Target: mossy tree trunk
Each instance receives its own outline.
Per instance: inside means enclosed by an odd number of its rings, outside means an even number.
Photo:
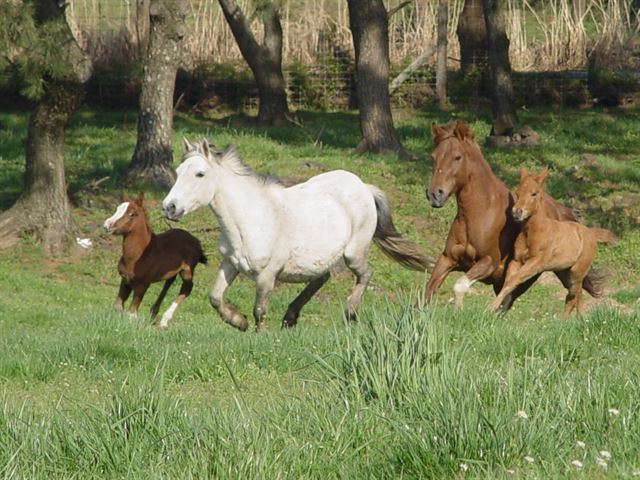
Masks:
[[[507,135],[511,134],[518,120],[516,111],[509,56],[509,40],[506,34],[504,18],[506,7],[503,0],[483,0],[485,22],[487,32],[489,61],[492,90],[492,109],[493,119],[491,135]]]
[[[61,3],[53,0],[41,0],[34,3],[35,11],[34,19],[38,29],[46,30],[56,38],[47,38],[52,47],[61,49],[54,54],[65,65],[55,65],[65,73],[54,80],[51,75],[43,74],[44,93],[30,116],[26,141],[24,187],[22,194],[11,208],[0,215],[0,249],[14,246],[22,234],[32,235],[43,247],[46,256],[61,255],[74,240],[77,228],[72,218],[64,171],[64,148],[65,128],[83,99],[84,85],[93,71],[90,59],[79,47],[72,34],[66,21]],[[61,28],[48,28],[55,23]]]
[[[139,104],[137,127],[137,143],[130,163],[125,174],[126,182],[139,181],[160,188],[170,188],[176,179],[172,164],[173,160],[172,138],[173,130],[173,100],[176,75],[180,57],[180,44],[186,32],[185,20],[186,10],[185,2],[177,0],[152,0],[149,9],[150,26],[149,43],[144,68]]]
[[[224,15],[243,56],[253,73],[258,88],[259,106],[257,122],[259,126],[279,126],[287,123],[289,114],[284,76],[282,72],[282,57],[283,33],[278,10],[271,0],[260,0],[257,12],[262,18],[264,30],[263,44],[258,43],[251,30],[249,23],[241,9],[234,0],[218,0]]]
[[[460,46],[460,67],[463,74],[467,75],[476,69],[485,67],[487,58],[487,41],[486,26],[483,11],[483,5],[482,0],[465,0],[458,22],[457,34]]]
[[[356,148],[356,152],[393,153],[403,156],[409,155],[401,144],[394,127],[391,110],[388,84],[389,70],[388,15],[382,0],[348,0],[349,18],[355,51],[356,71],[356,84],[361,132],[362,138]]]

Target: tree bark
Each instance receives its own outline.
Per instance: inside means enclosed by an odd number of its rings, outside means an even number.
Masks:
[[[483,0],[484,14],[488,39],[488,47],[492,92],[492,107],[493,121],[491,135],[510,135],[518,120],[516,112],[509,56],[509,40],[506,34],[504,23],[504,14],[506,10],[502,0]]]
[[[460,67],[463,74],[467,75],[476,69],[481,69],[486,65],[487,57],[487,41],[486,26],[484,17],[482,0],[465,0],[463,10],[461,11],[458,23],[457,33],[460,46]]]
[[[257,42],[250,28],[249,23],[240,8],[234,0],[218,0],[222,10],[242,54],[253,73],[258,88],[259,102],[259,108],[257,122],[258,126],[280,126],[287,123],[289,114],[284,76],[282,72],[282,57],[283,35],[279,14],[277,8],[271,0],[262,0],[258,8],[263,20],[264,34],[262,45]]]
[[[401,144],[394,128],[388,87],[389,73],[388,26],[388,15],[382,0],[348,0],[350,26],[354,43],[356,66],[356,85],[362,138],[356,148],[357,152],[394,153],[404,157],[409,155]]]
[[[175,180],[175,173],[172,167],[173,159],[172,138],[173,128],[173,97],[177,70],[180,58],[179,46],[186,32],[185,19],[185,3],[178,0],[153,0],[149,7],[150,21],[149,44],[145,63],[140,95],[137,128],[137,142],[133,156],[125,174],[125,181],[141,180],[158,188],[170,188]]]
[[[448,4],[448,0],[439,0],[437,18],[437,44],[436,89],[436,99],[439,110],[447,110],[446,86],[447,76],[447,38]]]
[[[150,27],[150,0],[137,0],[136,5],[136,33],[138,52],[138,57],[140,61],[144,61],[147,57],[149,43]]]
[[[65,65],[64,74],[58,78],[45,77],[44,94],[31,114],[28,127],[25,157],[26,161],[23,192],[14,205],[0,215],[0,248],[12,247],[23,234],[31,235],[42,245],[46,256],[60,255],[73,242],[77,229],[72,219],[64,172],[64,139],[65,129],[71,117],[81,103],[85,83],[91,75],[92,67],[89,57],[80,48],[72,35],[59,2],[48,0],[41,0],[35,3],[34,19],[39,29],[55,23],[64,27],[49,29],[57,37],[52,44],[59,48]]]

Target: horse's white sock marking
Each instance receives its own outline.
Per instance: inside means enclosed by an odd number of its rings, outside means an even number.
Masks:
[[[168,325],[168,323],[171,319],[179,303],[173,302],[171,305],[163,315],[160,322],[159,322],[158,326],[162,328],[166,328]]]
[[[475,281],[470,280],[466,275],[461,276],[455,283],[453,289],[454,290],[455,302],[457,306],[462,306],[462,301],[464,296],[468,291]]]
[[[124,202],[118,206],[114,214],[110,217],[104,222],[104,228],[108,229],[124,215],[128,208],[130,202]]]

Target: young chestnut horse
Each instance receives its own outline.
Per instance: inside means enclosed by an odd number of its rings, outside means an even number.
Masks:
[[[267,299],[277,280],[288,282],[308,282],[307,286],[289,305],[282,321],[282,327],[293,327],[296,323],[301,309],[330,277],[329,270],[343,260],[356,277],[356,284],[347,301],[346,316],[353,318],[372,273],[365,257],[372,239],[392,258],[406,267],[421,271],[431,267],[433,260],[421,253],[415,245],[401,236],[393,226],[388,202],[383,192],[371,185],[366,185],[354,174],[340,170],[320,174],[301,184],[286,188],[274,179],[258,175],[242,162],[234,147],[228,145],[224,151],[217,151],[205,140],[191,144],[184,139],[185,153],[181,164],[177,169],[177,181],[163,201],[164,216],[175,221],[204,205],[209,205],[221,226],[219,248],[223,259],[209,297],[212,305],[226,322],[243,331],[247,329],[247,319],[232,305],[223,301],[223,293],[240,272],[256,282],[256,297],[253,312],[257,330],[262,329],[267,307]]]
[[[507,266],[513,257],[514,242],[522,227],[513,218],[511,211],[514,201],[512,193],[493,173],[488,163],[484,158],[470,128],[462,120],[444,125],[432,124],[432,133],[435,144],[433,155],[433,175],[427,191],[427,198],[432,207],[439,208],[443,206],[450,195],[455,193],[458,211],[449,232],[444,251],[438,259],[425,290],[425,302],[429,302],[450,271],[467,272],[455,282],[454,289],[456,304],[461,306],[464,295],[475,281],[480,281],[492,285],[496,294],[502,289]],[[542,212],[549,217],[559,220],[576,220],[569,209],[556,203],[550,196],[543,194]],[[503,299],[501,308],[508,310],[516,298],[526,291],[538,277],[534,276],[519,286]],[[585,279],[584,288],[596,295],[599,291],[598,278],[590,272]]]
[[[151,318],[155,320],[162,302],[169,288],[179,274],[183,281],[179,294],[157,324],[158,328],[166,328],[178,305],[190,294],[193,287],[192,280],[197,263],[208,263],[199,240],[184,230],[172,229],[157,235],[152,232],[143,205],[144,196],[142,191],[137,198],[131,199],[125,194],[123,203],[118,206],[114,214],[104,222],[104,228],[110,233],[123,236],[123,252],[118,265],[118,270],[122,278],[115,304],[117,309],[122,310],[123,305],[133,290],[134,296],[129,310],[135,315],[150,284],[163,280],[166,280],[156,301],[151,308]]]
[[[548,174],[548,168],[544,169],[540,175],[530,174],[523,167],[520,172],[520,183],[516,190],[517,201],[512,209],[514,219],[522,224],[522,232],[518,237],[515,244],[514,260],[509,264],[504,285],[497,297],[491,302],[489,308],[498,310],[503,299],[519,285],[531,278],[545,271],[554,271],[568,291],[563,316],[568,316],[575,310],[580,312],[580,297],[584,279],[595,257],[598,242],[611,243],[615,240],[611,231],[600,228],[590,228],[574,221],[559,221],[548,218],[541,208],[543,200],[543,184]]]

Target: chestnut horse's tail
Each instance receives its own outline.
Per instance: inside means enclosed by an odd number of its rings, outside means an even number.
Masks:
[[[607,275],[603,272],[597,269],[591,268],[583,280],[582,285],[583,289],[587,291],[592,297],[597,298],[602,296],[604,292],[604,285]],[[598,242],[610,245],[614,243],[616,239],[614,235],[610,230],[602,228],[589,228],[596,238]]]
[[[379,189],[372,185],[367,185],[371,192],[374,198],[377,215],[377,223],[373,239],[380,248],[385,254],[405,267],[409,269],[420,271],[431,271],[435,264],[434,259],[422,252],[416,244],[405,238],[396,230],[392,220],[390,206],[385,194]]]
[[[610,230],[602,228],[595,228],[588,228],[595,236],[597,241],[601,243],[605,243],[609,245],[613,244],[616,239],[614,235]]]

